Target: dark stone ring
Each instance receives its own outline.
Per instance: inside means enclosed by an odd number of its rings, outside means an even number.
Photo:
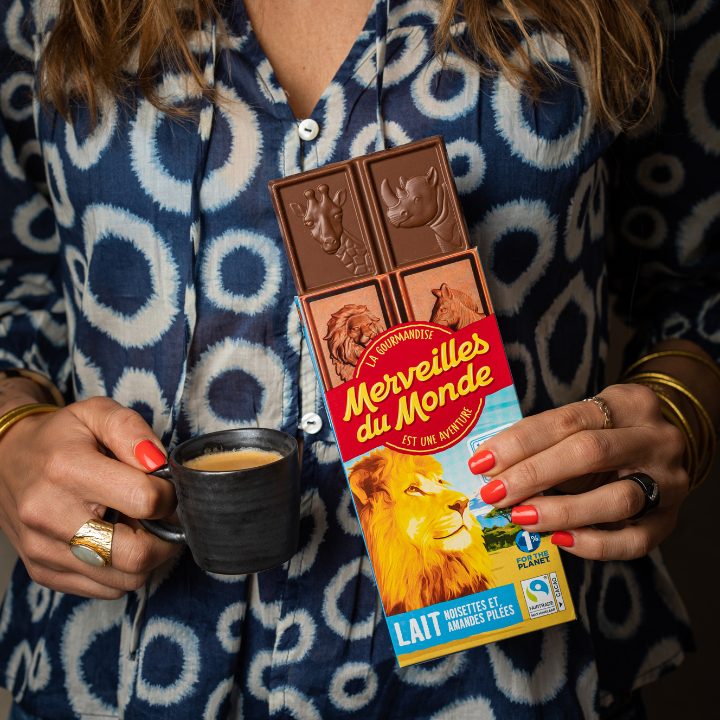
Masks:
[[[660,503],[660,491],[656,482],[648,475],[644,473],[635,473],[621,478],[618,480],[631,480],[637,483],[642,489],[645,496],[645,504],[641,511],[626,519],[632,521],[639,520],[649,513],[657,509]]]

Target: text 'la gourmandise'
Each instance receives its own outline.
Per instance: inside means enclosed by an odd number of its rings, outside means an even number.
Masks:
[[[488,352],[490,345],[473,332],[472,339],[462,343],[456,352],[455,338],[432,350],[432,361],[425,360],[413,367],[409,367],[406,374],[400,371],[391,376],[385,373],[382,381],[375,382],[369,390],[365,382],[348,388],[344,421],[348,422],[366,411],[365,422],[357,429],[358,442],[366,442],[392,429],[386,413],[378,417],[379,406],[392,394],[397,395],[404,393],[399,400],[397,414],[393,427],[398,432],[405,426],[414,424],[416,417],[425,422],[430,421],[433,410],[445,406],[448,397],[452,400],[456,400],[492,383],[491,368],[486,365],[475,371],[472,359]],[[467,370],[456,384],[449,382],[421,395],[419,390],[408,392],[416,381],[424,383],[457,367],[463,363],[467,363]]]

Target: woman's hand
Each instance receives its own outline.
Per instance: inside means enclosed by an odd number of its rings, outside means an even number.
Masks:
[[[165,518],[173,512],[176,502],[173,484],[144,472],[159,467],[164,461],[159,440],[139,414],[104,396],[72,404],[54,413],[30,416],[18,422],[0,440],[0,525],[16,549],[34,581],[53,590],[95,598],[114,599],[143,585],[150,571],[177,552],[180,546],[165,542],[144,530],[133,518]],[[112,566],[97,568],[81,562],[70,551],[69,541],[83,524],[92,519],[101,519],[109,506],[128,517],[115,525],[112,548]],[[118,459],[111,459],[104,454],[102,446],[108,448]]]
[[[499,508],[514,506],[511,521],[532,532],[557,531],[552,542],[581,557],[599,560],[627,560],[644,556],[661,542],[674,528],[679,508],[688,491],[689,479],[682,465],[684,441],[679,431],[662,417],[659,402],[652,390],[640,385],[613,385],[599,395],[607,403],[614,429],[603,429],[604,413],[595,402],[578,402],[524,419],[493,437],[481,446],[471,460],[476,470],[494,479],[480,491],[485,501]],[[638,521],[626,521],[645,507],[645,495],[637,482],[618,478],[637,472],[646,473],[656,481],[660,491],[660,508]],[[564,494],[537,495],[554,488]]]

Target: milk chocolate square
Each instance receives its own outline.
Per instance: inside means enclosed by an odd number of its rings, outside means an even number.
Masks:
[[[438,136],[426,140],[358,158],[363,193],[375,233],[375,239],[385,272],[427,260],[435,256],[459,252],[470,248],[469,240],[442,138]]]
[[[466,252],[426,263],[393,273],[391,280],[398,302],[401,321],[431,321],[458,331],[493,312],[483,273],[475,251]]]
[[[332,165],[269,183],[271,194],[281,228],[286,249],[299,296],[321,288],[334,286],[377,274],[379,267],[351,163],[337,163]]]
[[[337,288],[307,295],[300,299],[308,325],[309,334],[320,369],[326,391],[338,386],[352,378],[358,361],[367,344],[374,338],[398,322],[397,313],[388,280],[384,278],[374,278]]]

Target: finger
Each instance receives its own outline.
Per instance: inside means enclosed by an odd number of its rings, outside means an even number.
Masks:
[[[117,460],[132,467],[146,471],[154,471],[166,462],[166,456],[162,444],[159,439],[139,414],[106,397],[96,397],[89,400],[73,404],[67,407],[79,420],[87,426],[100,443],[112,451]]]
[[[681,454],[677,453],[676,435],[675,428],[667,424],[653,428],[640,427],[615,430],[586,431],[572,436],[548,449],[518,463],[507,470],[501,476],[482,488],[481,495],[486,502],[501,507],[512,505],[567,480],[590,473],[621,471],[625,474],[635,471],[645,472],[651,476],[667,476],[670,470],[672,477],[679,476]],[[675,501],[681,492],[681,486],[673,481],[668,487],[666,501]]]
[[[552,542],[570,553],[587,559],[607,561],[612,560],[625,561],[643,557],[655,548],[674,528],[677,516],[677,508],[673,507],[656,511],[636,523],[630,524],[619,530],[605,530],[587,527],[574,529],[570,532],[564,531],[553,535]]]
[[[613,523],[626,520],[641,511],[645,505],[646,496],[639,484],[631,480],[623,480],[610,483],[597,489],[577,495],[545,496],[532,498],[527,504],[514,507],[511,514],[511,522],[533,531],[540,532],[570,529],[602,523]],[[662,492],[660,498],[662,504],[668,505]]]
[[[125,594],[124,590],[108,587],[97,582],[81,574],[70,572],[60,572],[37,566],[32,563],[26,562],[26,568],[31,579],[38,584],[58,592],[96,599],[112,600],[121,598]]]
[[[478,447],[468,464],[473,474],[482,474],[493,477],[526,458],[543,451],[578,433],[588,430],[600,430],[604,429],[605,415],[596,403],[581,401],[541,413],[522,420],[494,436]],[[660,418],[658,400],[654,393],[646,387],[635,385],[620,385],[606,388],[599,396],[606,402],[615,428],[625,428],[648,424]]]
[[[35,533],[29,533],[22,545],[23,559],[36,567],[59,573],[72,573],[82,575],[101,585],[126,592],[139,589],[144,583],[150,571],[174,555],[181,549],[181,545],[164,542],[143,530],[136,533],[128,526],[117,524],[114,529],[111,555],[112,566],[95,567],[81,561],[72,554],[69,544]]]

